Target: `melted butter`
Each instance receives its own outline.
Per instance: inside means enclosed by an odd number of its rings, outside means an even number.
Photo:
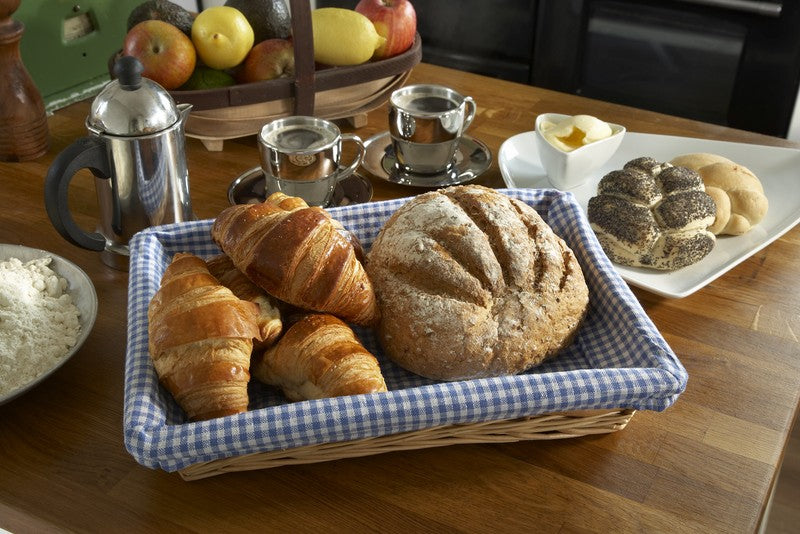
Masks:
[[[614,132],[606,122],[589,115],[576,115],[567,118],[558,123],[544,121],[540,125],[544,138],[551,144],[562,151],[569,152],[586,145],[612,136]]]
[[[567,136],[557,137],[560,142],[572,149],[575,149],[585,144],[584,141],[586,137],[586,132],[578,128],[572,128],[571,133]]]

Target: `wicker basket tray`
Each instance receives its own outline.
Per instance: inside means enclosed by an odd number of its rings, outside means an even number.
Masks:
[[[185,480],[190,481],[232,472],[264,469],[288,465],[305,464],[380,454],[388,452],[429,448],[461,444],[502,443],[530,440],[549,440],[610,433],[624,429],[635,413],[631,408],[611,411],[585,411],[535,416],[514,419],[437,427],[417,431],[357,440],[341,443],[330,443],[299,447],[285,451],[264,452],[194,464],[179,471],[180,476]]]
[[[378,357],[389,392],[290,403],[275,389],[251,380],[249,412],[208,421],[189,422],[170,395],[160,386],[148,354],[147,307],[173,254],[185,250],[207,258],[220,252],[210,237],[211,219],[148,229],[136,235],[130,245],[131,262],[129,284],[124,426],[126,447],[141,465],[178,472],[188,480],[229,472],[463,443],[504,442],[533,439],[553,439],[612,432],[623,429],[636,410],[665,410],[685,388],[687,377],[685,369],[640,306],[636,298],[607,259],[573,195],[552,190],[504,190],[532,206],[573,249],[585,273],[590,292],[590,309],[575,342],[558,356],[521,375],[441,383],[420,377],[395,365],[383,353],[371,329],[354,328],[365,347]],[[383,222],[406,200],[402,199],[329,209],[331,215],[356,234],[368,251]]]
[[[186,124],[186,136],[200,138],[208,150],[222,150],[224,140],[256,134],[270,120],[291,115],[312,115],[328,119],[347,119],[356,127],[366,124],[366,113],[385,104],[392,92],[406,81],[411,69],[421,60],[421,41],[418,33],[412,47],[402,54],[386,59],[354,66],[318,68],[314,61],[310,2],[306,0],[290,0],[296,74],[294,78],[284,78],[214,89],[186,91],[170,91],[177,103],[191,103],[193,107]]]

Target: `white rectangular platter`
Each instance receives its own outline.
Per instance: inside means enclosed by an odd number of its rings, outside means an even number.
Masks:
[[[769,204],[768,213],[758,226],[742,236],[719,236],[713,251],[698,263],[672,272],[615,265],[624,280],[630,284],[666,297],[681,298],[694,293],[768,245],[792,228],[800,221],[800,150],[711,140],[628,132],[618,150],[608,163],[593,173],[586,183],[571,190],[585,213],[590,198],[596,194],[597,184],[604,175],[612,170],[621,168],[628,160],[647,155],[661,161],[668,161],[682,153],[707,152],[721,155],[752,170],[762,182]],[[498,154],[498,161],[505,184],[513,188],[552,188],[540,162],[533,132],[525,132],[512,137],[503,143]]]

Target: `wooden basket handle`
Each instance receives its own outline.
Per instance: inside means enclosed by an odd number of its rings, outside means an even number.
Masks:
[[[315,73],[314,46],[310,4],[310,0],[290,0],[295,66],[294,92],[295,96],[295,114],[312,116],[314,112],[315,100]]]

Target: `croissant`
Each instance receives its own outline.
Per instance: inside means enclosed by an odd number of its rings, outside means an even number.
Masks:
[[[178,253],[162,276],[161,286],[150,302],[148,310],[149,351],[160,382],[172,395],[191,420],[204,420],[247,411],[250,358],[254,339],[261,339],[257,319],[259,310],[257,304],[239,299],[210,274],[204,261],[195,255]]]
[[[302,198],[289,196],[281,192],[275,192],[268,197],[265,202],[278,206],[285,210],[290,211],[301,208],[308,208],[308,205]],[[352,245],[355,251],[357,259],[363,264],[365,260],[365,255],[360,242],[356,236],[345,228],[339,221],[331,217],[329,213],[317,207],[313,208],[322,211],[330,220],[335,229]]]
[[[332,315],[311,313],[304,315],[291,326],[277,343],[262,353],[254,355],[251,368],[254,377],[264,383],[280,387],[287,398],[293,401],[378,392],[385,392],[387,388],[376,358],[364,348],[348,325]]]
[[[379,313],[372,285],[351,241],[343,235],[328,213],[320,208],[306,206],[293,198],[279,194],[260,204],[244,204],[231,206],[222,211],[212,226],[211,236],[238,268],[257,285],[276,298],[303,309],[333,314],[348,322],[366,326],[378,323]]]
[[[254,348],[265,348],[275,342],[281,334],[283,327],[279,306],[276,299],[257,286],[239,270],[235,266],[230,258],[224,253],[208,259],[207,264],[209,271],[221,284],[229,289],[240,299],[256,303],[259,307],[258,324],[262,340],[256,342]]]

